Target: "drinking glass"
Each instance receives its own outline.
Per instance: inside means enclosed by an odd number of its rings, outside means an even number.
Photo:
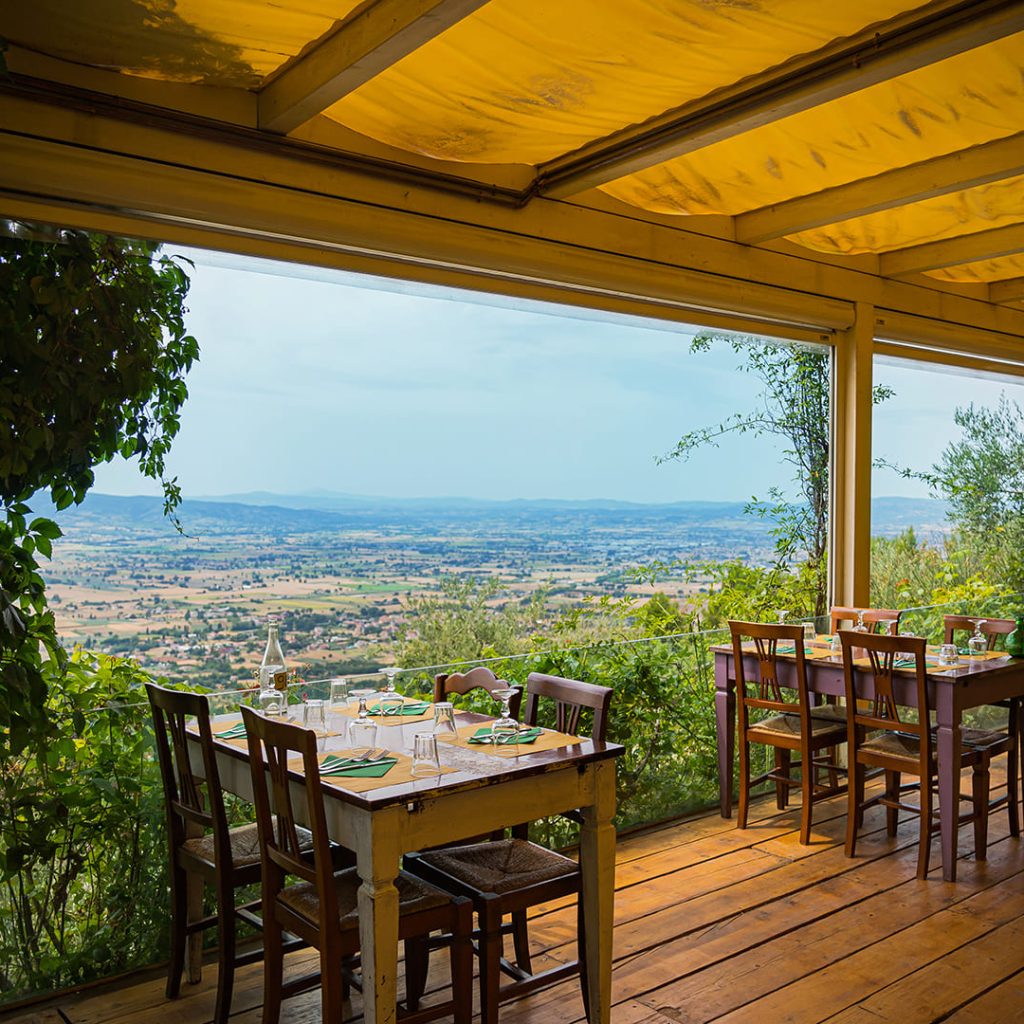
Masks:
[[[938,658],[939,664],[945,666],[956,666],[959,662],[959,657],[957,648],[955,644],[944,644],[939,647]]]
[[[887,619],[885,620],[881,620],[881,624],[883,628],[884,635],[891,636],[897,635],[898,620],[892,619]]]
[[[260,712],[266,717],[277,717],[284,713],[284,694],[275,688],[271,687],[260,690],[258,697],[258,704]]]
[[[777,618],[777,624],[785,624],[786,619],[789,614],[789,610],[779,610],[776,612]]]
[[[816,627],[815,622],[813,620],[803,623],[804,643],[807,644],[813,643],[816,639]]]
[[[968,651],[971,656],[980,656],[985,654],[988,646],[988,642],[986,637],[982,631],[982,627],[986,624],[987,620],[983,619],[973,619],[969,620],[974,627],[975,632],[968,640]]]
[[[321,749],[326,738],[326,705],[324,701],[319,699],[313,699],[302,703],[302,722],[304,728],[311,729],[318,735],[318,745]]]
[[[337,677],[330,680],[330,694],[329,699],[330,705],[330,709],[337,712],[346,707],[349,701],[349,686],[348,679],[344,677]]]
[[[457,733],[454,717],[454,706],[448,702],[439,702],[434,705],[434,717],[433,730],[435,735],[455,737]]]
[[[413,739],[413,755],[411,773],[415,776],[434,775],[440,773],[440,762],[436,736],[432,733],[416,733]]]

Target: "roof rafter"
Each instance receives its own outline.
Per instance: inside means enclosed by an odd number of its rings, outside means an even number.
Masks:
[[[923,161],[738,215],[734,219],[736,241],[753,244],[983,185],[1024,173],[1024,132],[1008,137]]]
[[[376,0],[327,36],[311,50],[288,66],[262,89],[259,95],[259,126],[262,130],[287,134],[485,4],[488,0]]]
[[[990,300],[995,303],[1008,303],[1024,301],[1024,276],[1011,279],[991,282],[989,286]]]
[[[534,191],[556,198],[569,196],[778,120],[1023,30],[1024,6],[1019,0],[935,0],[927,5],[790,61],[587,145],[540,166]]]
[[[1024,252],[1024,223],[1013,224],[884,253],[879,258],[879,269],[882,276],[900,276],[997,258]]]

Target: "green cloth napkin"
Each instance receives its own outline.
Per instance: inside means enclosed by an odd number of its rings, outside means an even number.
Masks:
[[[795,645],[790,644],[788,645],[780,645],[776,647],[777,653],[795,653]],[[804,653],[807,655],[815,653],[813,648],[804,647]]]
[[[426,713],[432,705],[425,702],[413,702],[403,704],[394,711],[382,709],[379,702],[367,708],[370,716],[396,717],[401,716],[417,716]]]
[[[896,659],[894,662],[894,668],[914,668],[916,664],[915,658],[906,658],[904,659]],[[934,660],[930,660],[925,658],[925,667],[938,667],[938,662]],[[957,666],[943,666],[946,667],[954,668]]]
[[[228,729],[221,732],[215,733],[215,737],[221,739],[230,739],[245,738],[247,734],[244,722],[240,722]]]
[[[320,775],[351,777],[380,778],[387,774],[397,763],[397,759],[389,759],[368,764],[362,763],[349,758],[343,758],[332,755],[328,755],[320,765]]]
[[[542,729],[534,727],[520,730],[517,735],[499,738],[498,742],[503,745],[512,744],[531,744],[542,734]],[[469,738],[468,742],[478,744],[490,744],[494,742],[492,738],[492,730],[490,726],[485,726],[478,730]]]

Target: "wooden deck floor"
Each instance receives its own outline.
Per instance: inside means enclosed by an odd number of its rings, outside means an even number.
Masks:
[[[797,841],[798,809],[777,814],[773,803],[758,803],[750,828],[741,832],[715,813],[621,842],[618,854],[613,1024],[832,1022],[836,1024],[920,1024],[937,1021],[971,1024],[1024,1022],[1024,842],[1009,838],[1005,811],[992,818],[988,862],[974,862],[969,829],[961,830],[959,882],[942,882],[937,839],[933,847],[934,868],[927,882],[916,881],[916,821],[907,821],[893,840],[885,836],[881,809],[871,812],[855,860],[844,857],[845,802],[842,798],[818,806],[812,846],[802,848]],[[108,990],[79,995],[13,1018],[20,1024],[205,1024],[211,1019],[216,970],[209,967],[202,982],[173,1004],[163,1001],[163,978],[155,973]],[[568,983],[502,1007],[501,1024],[575,1024],[583,1019],[578,986]],[[574,955],[574,914],[556,903],[537,915],[532,931],[541,963]],[[254,964],[236,981],[234,1024],[259,1024],[262,968]],[[281,1024],[312,1024],[320,1019],[317,991],[287,1002]],[[444,982],[444,958],[435,953],[431,983]],[[310,954],[295,954],[297,969],[310,967]],[[356,1001],[351,1017],[361,1019]]]

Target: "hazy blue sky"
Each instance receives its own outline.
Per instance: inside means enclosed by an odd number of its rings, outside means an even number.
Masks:
[[[754,379],[735,370],[739,360],[727,346],[706,354],[689,354],[690,330],[587,318],[571,308],[496,304],[467,293],[413,288],[347,275],[188,250],[195,261],[188,322],[203,351],[188,380],[190,393],[170,463],[186,495],[213,495],[258,490],[292,493],[320,490],[395,496],[454,495],[493,498],[613,498],[644,501],[745,499],[789,480],[775,441],[747,436],[728,440],[683,464],[654,462],[682,433],[752,407],[759,393]],[[903,463],[926,467],[953,435],[952,410],[957,403],[995,401],[1004,385],[882,365],[875,376],[895,387],[898,396],[877,411],[876,450]],[[155,493],[129,464],[99,468],[96,489],[108,493]],[[920,487],[885,472],[876,479],[875,494],[922,494]],[[1010,386],[1009,393],[1020,401],[1022,388]]]

